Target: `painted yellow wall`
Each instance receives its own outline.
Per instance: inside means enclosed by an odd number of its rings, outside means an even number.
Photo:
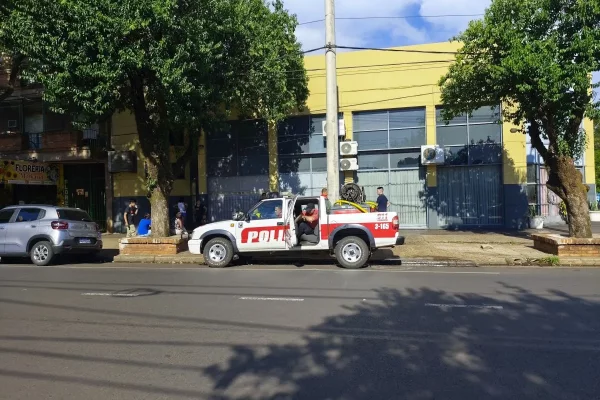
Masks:
[[[144,163],[145,159],[141,151],[137,130],[133,114],[127,111],[113,115],[112,123],[112,147],[117,151],[124,151],[131,150],[137,152],[137,173],[115,173],[113,177],[114,193],[114,197],[123,197],[144,196],[148,193],[145,188]],[[174,182],[173,189],[171,196],[186,196],[191,194],[189,181],[190,175],[189,163],[186,169],[186,180],[177,180]],[[171,160],[173,163],[177,157],[173,148],[171,150]]]
[[[589,119],[585,119],[584,124],[584,129],[586,133],[588,140],[588,145],[585,154],[585,162],[584,166],[585,170],[585,184],[595,184],[595,164],[594,141],[594,125],[593,121]],[[597,191],[600,188],[596,188]]]

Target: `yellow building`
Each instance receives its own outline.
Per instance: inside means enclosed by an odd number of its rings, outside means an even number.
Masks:
[[[525,135],[511,132],[514,126],[496,124],[502,107],[479,109],[470,117],[456,118],[447,126],[440,119],[440,95],[437,83],[452,61],[458,45],[449,42],[398,48],[394,51],[357,51],[338,54],[339,113],[343,123],[340,141],[357,142],[357,154],[340,157],[355,159],[359,168],[341,172],[342,180],[363,186],[369,198],[375,199],[377,187],[382,186],[405,228],[483,227],[522,228],[531,204],[550,219],[558,219],[558,200],[545,189],[543,162],[528,143]],[[208,221],[228,218],[234,210],[243,210],[252,206],[264,191],[288,191],[309,195],[318,194],[326,184],[325,139],[322,126],[326,107],[325,60],[323,55],[305,57],[310,93],[305,114],[291,117],[274,127],[263,121],[233,121],[228,132],[207,132],[202,137],[198,157],[176,183],[172,194],[171,207],[183,196],[190,205],[197,200],[203,201],[209,209]],[[142,208],[148,207],[144,187],[144,160],[139,156],[137,173],[120,173],[113,176],[113,211],[117,228],[127,200],[133,197],[138,199]],[[140,150],[131,114],[120,114],[113,118],[112,138],[114,150]],[[591,201],[595,193],[593,134],[592,122],[588,120],[583,124],[590,137],[590,146],[582,159],[577,162],[590,189]],[[423,165],[421,154],[423,144],[443,146],[446,158],[439,164]]]

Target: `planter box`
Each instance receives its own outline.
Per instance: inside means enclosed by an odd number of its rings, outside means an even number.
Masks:
[[[591,211],[589,212],[590,216],[590,220],[594,222],[600,222],[600,211]]]
[[[28,149],[28,136],[19,134],[15,134],[13,135],[0,135],[0,151],[7,152],[19,152]]]
[[[121,239],[119,246],[120,255],[135,255],[140,256],[175,255],[188,249],[187,239],[183,239],[178,236],[177,237],[161,238],[142,238],[138,237]]]
[[[600,257],[600,237],[588,238],[573,238],[556,234],[533,234],[532,238],[534,242],[534,248],[543,252],[559,256],[560,257]]]
[[[41,135],[42,141],[42,150],[62,150],[80,147],[82,143],[83,139],[83,131],[57,131],[55,132],[45,132]]]

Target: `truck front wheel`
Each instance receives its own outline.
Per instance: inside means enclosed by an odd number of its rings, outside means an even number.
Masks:
[[[212,268],[225,268],[230,264],[234,256],[233,245],[228,239],[222,238],[214,238],[208,242],[204,248],[203,256],[206,264]]]
[[[350,236],[342,239],[338,242],[335,248],[335,254],[337,262],[344,268],[349,269],[358,269],[363,267],[367,262],[370,255],[369,248],[365,242],[365,241],[358,237]]]

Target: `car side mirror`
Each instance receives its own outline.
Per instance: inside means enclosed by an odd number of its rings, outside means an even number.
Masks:
[[[245,222],[249,223],[251,220],[251,216],[249,213],[245,215]]]

